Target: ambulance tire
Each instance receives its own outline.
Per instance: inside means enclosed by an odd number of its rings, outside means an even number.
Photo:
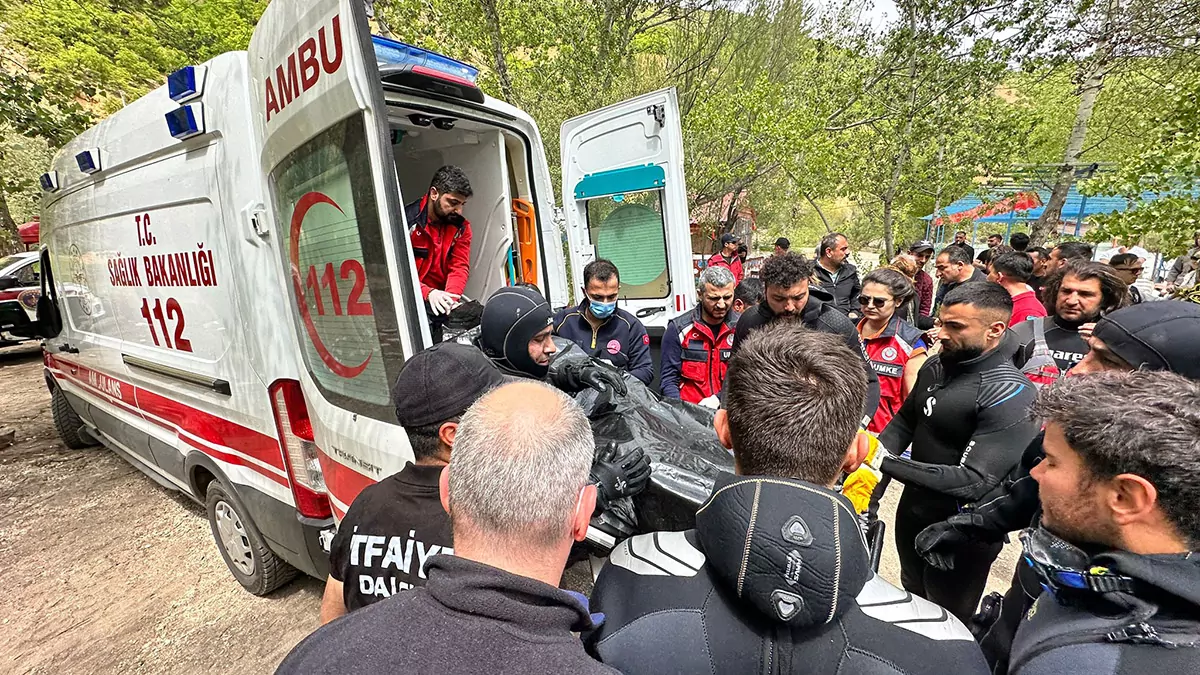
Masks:
[[[67,448],[76,450],[97,446],[99,442],[84,430],[84,422],[72,408],[65,395],[60,388],[55,387],[52,394],[52,416],[55,430]]]
[[[247,517],[241,503],[230,495],[231,491],[219,480],[215,480],[208,485],[206,497],[206,510],[212,534],[226,564],[233,575],[246,590],[257,596],[265,596],[295,578],[299,572],[275,554],[266,544],[264,539],[251,519]],[[223,539],[222,528],[237,539],[228,545]],[[236,554],[239,558],[237,562],[233,559]],[[252,568],[248,571],[244,570],[247,566]]]

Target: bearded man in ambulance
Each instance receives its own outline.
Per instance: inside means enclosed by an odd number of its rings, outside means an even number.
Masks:
[[[468,279],[472,233],[470,223],[463,216],[462,211],[473,190],[465,173],[458,166],[443,166],[436,171],[427,192],[421,199],[406,206],[405,214],[422,294],[430,321],[431,332],[435,343],[440,342],[446,316],[459,303]]]

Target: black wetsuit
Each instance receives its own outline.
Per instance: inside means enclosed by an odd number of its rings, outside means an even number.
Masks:
[[[955,570],[946,573],[927,564],[914,550],[914,538],[927,526],[951,516],[964,507],[985,502],[1005,492],[1005,479],[1017,475],[1022,455],[1040,427],[1028,414],[1037,394],[1033,386],[1011,362],[1017,342],[1007,333],[997,348],[963,364],[943,362],[941,355],[932,356],[921,369],[914,389],[879,439],[893,455],[882,462],[882,472],[906,485],[898,509],[895,530],[904,588],[946,608],[964,621],[973,614],[985,584],[990,566],[1002,547],[1000,543],[980,543],[957,551]],[[898,457],[911,443],[912,459]]]
[[[1034,346],[1035,322],[1043,322],[1046,344],[1061,372],[1065,373],[1084,358],[1089,350],[1088,344],[1078,332],[1078,328],[1083,322],[1069,322],[1055,316],[1025,321],[1010,329],[1019,344],[1015,357],[1016,364],[1021,367],[1033,354]]]
[[[846,315],[836,309],[832,303],[833,295],[811,284],[808,300],[799,317],[806,328],[842,336],[850,349],[861,356],[862,365],[868,377],[868,390],[863,411],[863,427],[874,416],[879,404],[880,390],[878,377],[867,358],[862,346],[856,326]],[[751,331],[772,323],[777,317],[765,300],[747,310],[737,323],[732,351],[736,353],[741,342],[745,340]]]

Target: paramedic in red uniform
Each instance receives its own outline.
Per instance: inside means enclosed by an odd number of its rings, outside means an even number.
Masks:
[[[726,268],[719,266],[709,266],[699,276],[697,292],[700,302],[695,309],[672,319],[666,327],[662,343],[661,368],[661,390],[664,397],[705,405],[714,408],[719,407],[717,396],[723,386],[728,360],[731,353],[738,316],[732,309],[736,283],[733,274]]]
[[[738,253],[738,247],[740,243],[740,238],[732,232],[721,235],[721,250],[710,257],[707,266],[719,266],[727,268],[733,274],[736,284],[742,282],[744,271],[742,260]]]
[[[918,372],[926,360],[926,346],[922,332],[896,315],[896,308],[914,296],[915,288],[903,274],[893,269],[881,268],[871,272],[864,280],[858,300],[864,318],[858,324],[857,328],[870,365],[879,377],[880,389],[879,406],[867,428],[869,432],[880,433],[900,408],[916,380]]]
[[[473,191],[465,173],[457,166],[443,166],[435,172],[428,191],[421,199],[406,206],[405,213],[422,293],[430,318],[435,342],[440,341],[442,320],[460,300],[468,279],[472,233],[469,222],[462,216],[462,210]]]

